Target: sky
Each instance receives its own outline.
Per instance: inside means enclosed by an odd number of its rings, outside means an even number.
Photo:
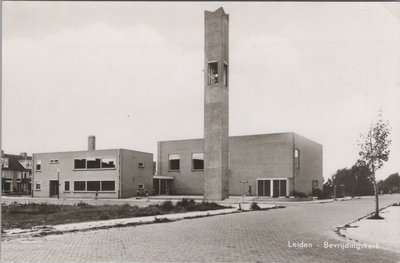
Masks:
[[[295,132],[323,145],[323,174],[326,179],[342,168],[352,166],[358,158],[358,141],[361,133],[365,134],[381,108],[392,129],[390,159],[377,174],[378,180],[400,171],[400,5],[393,3],[243,2],[194,2],[190,3],[132,2],[7,2],[3,3],[2,52],[2,147],[6,153],[28,153],[87,150],[87,136],[96,135],[96,149],[123,148],[154,153],[156,161],[157,141],[199,138],[203,137],[203,110],[204,10],[213,11],[222,6],[230,16],[230,59],[229,136],[287,132]]]

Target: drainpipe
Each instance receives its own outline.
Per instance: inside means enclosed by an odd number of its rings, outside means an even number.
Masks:
[[[118,170],[119,186],[118,195],[118,199],[120,199],[122,194],[122,190],[121,185],[122,187],[121,178],[121,169],[122,171],[121,162],[121,149],[118,149],[118,161],[119,165]]]
[[[296,146],[295,139],[295,133],[293,133],[293,140],[292,155],[293,171],[293,188],[292,192],[296,190],[295,185],[296,187],[296,173],[295,160],[294,162],[295,158],[295,150]],[[288,193],[289,195],[290,197],[290,193]]]

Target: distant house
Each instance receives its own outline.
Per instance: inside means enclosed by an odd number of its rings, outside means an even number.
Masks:
[[[125,198],[132,197],[147,190],[150,194],[152,190],[152,177],[154,173],[153,154],[149,153],[123,149],[95,150],[95,136],[89,136],[88,143],[88,150],[79,151],[41,153],[33,153],[33,160],[34,164],[33,175],[34,188],[33,191],[33,197],[87,198]]]
[[[2,151],[2,194],[9,194],[13,193],[26,194],[30,194],[31,192],[32,161],[32,157],[27,155],[27,153],[21,153],[20,155],[4,154]]]

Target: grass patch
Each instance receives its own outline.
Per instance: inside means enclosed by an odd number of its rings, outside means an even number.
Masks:
[[[10,205],[2,204],[2,229],[23,228],[30,228],[34,226],[45,225],[52,225],[103,220],[160,215],[174,213],[180,213],[192,211],[200,211],[224,209],[227,208],[212,202],[207,202],[197,203],[191,199],[184,199],[175,205],[170,201],[166,201],[161,204],[150,205],[146,207],[130,206],[129,204],[121,205],[110,205],[94,206],[81,202],[74,206],[70,205],[57,205],[44,203],[36,204],[19,204],[15,203]]]

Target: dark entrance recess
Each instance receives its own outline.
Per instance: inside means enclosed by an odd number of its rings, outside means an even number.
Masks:
[[[56,180],[52,181],[50,181],[50,197],[57,197],[59,192],[59,182]]]
[[[286,196],[287,195],[286,192],[286,182],[287,184],[286,180],[280,180],[280,194],[278,195],[282,196]]]
[[[280,181],[278,180],[273,180],[273,197],[279,197],[279,191]]]
[[[271,183],[270,180],[258,180],[258,195],[261,196],[269,196],[271,195],[270,190],[271,185],[269,184]]]
[[[153,194],[156,195],[167,195],[171,194],[172,188],[172,180],[170,179],[160,179],[156,178],[158,179],[153,179]]]

